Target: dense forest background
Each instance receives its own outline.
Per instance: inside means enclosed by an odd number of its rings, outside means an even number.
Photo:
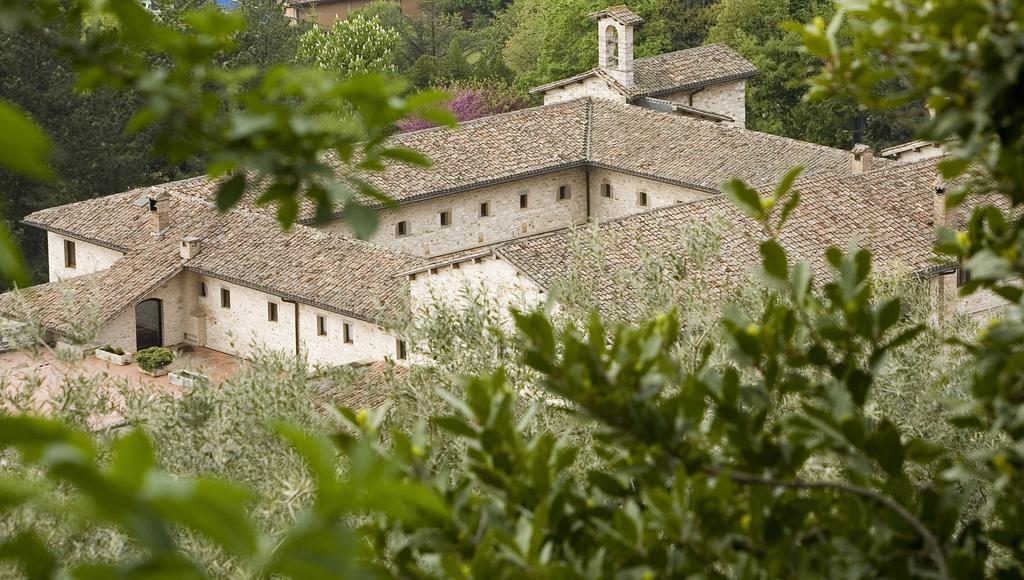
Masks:
[[[233,9],[243,12],[247,21],[246,32],[237,40],[238,50],[227,58],[229,66],[265,68],[280,63],[329,67],[344,75],[371,68],[393,71],[418,88],[440,87],[453,92],[452,108],[462,120],[539,103],[527,93],[530,87],[574,74],[597,65],[596,36],[587,14],[613,2],[602,0],[421,0],[425,16],[417,21],[402,14],[396,3],[379,0],[361,11],[359,16],[326,31],[312,30],[308,25],[289,21],[279,0],[236,0]],[[53,164],[61,179],[53,184],[33,182],[0,170],[0,203],[30,262],[35,282],[46,279],[45,235],[16,223],[32,211],[199,173],[200,161],[174,163],[151,155],[155,132],[126,133],[124,128],[139,103],[131,93],[100,92],[86,95],[76,91],[70,61],[52,48],[31,38],[0,33],[0,97],[17,104],[48,132],[55,144]],[[907,140],[924,112],[918,108],[882,114],[861,110],[851,101],[804,102],[805,82],[816,70],[815,60],[799,51],[800,36],[781,27],[787,21],[807,22],[816,16],[829,17],[833,7],[830,0],[631,0],[630,7],[646,19],[636,37],[637,58],[714,42],[728,44],[760,67],[761,74],[748,85],[748,128],[848,149],[857,141],[880,147]],[[186,10],[217,0],[152,0],[160,19],[174,25]],[[407,130],[422,126],[414,122],[400,128]]]

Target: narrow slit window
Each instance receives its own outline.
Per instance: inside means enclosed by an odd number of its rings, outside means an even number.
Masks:
[[[278,322],[278,304],[274,302],[268,302],[268,320],[271,322]]]
[[[351,325],[348,323],[343,323],[343,342],[347,344],[353,343]]]
[[[637,205],[645,207],[649,205],[649,198],[647,192],[641,191],[637,193]]]
[[[317,315],[317,336],[327,336],[327,332],[326,321],[325,317]]]
[[[567,185],[563,185],[558,188],[557,200],[566,200],[570,199],[571,195],[571,188]]]
[[[452,225],[452,215],[450,210],[446,211],[440,212],[440,223],[441,227],[447,227]]]
[[[224,308],[230,309],[231,305],[231,297],[230,290],[225,288],[221,288],[221,307]]]
[[[207,295],[207,290],[206,283],[204,282],[199,282],[198,287],[198,296],[202,297],[206,297]]]
[[[490,206],[489,202],[484,202],[480,204],[480,217],[490,217]]]
[[[519,206],[522,210],[528,208],[528,192],[522,192],[519,196]]]
[[[401,221],[396,224],[395,233],[396,237],[401,237],[405,236],[409,234],[409,226],[407,221]]]
[[[399,360],[406,360],[408,356],[407,350],[407,346],[406,341],[397,338],[396,343],[396,358]]]
[[[75,269],[77,264],[76,253],[76,245],[74,241],[68,240],[64,240],[64,254],[65,268]]]
[[[605,182],[601,184],[601,193],[602,197],[608,198],[612,198],[612,186],[609,182]]]

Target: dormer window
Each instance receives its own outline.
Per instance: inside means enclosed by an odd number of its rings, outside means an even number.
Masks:
[[[606,30],[606,46],[607,62],[609,67],[618,67],[618,29],[613,25],[609,25]]]

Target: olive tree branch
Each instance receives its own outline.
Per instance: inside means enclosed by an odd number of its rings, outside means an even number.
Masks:
[[[786,481],[771,479],[740,472],[732,472],[719,468],[708,468],[707,472],[713,475],[721,475],[726,472],[731,480],[737,483],[791,489],[828,489],[860,496],[871,500],[891,510],[912,527],[924,539],[931,557],[937,568],[940,577],[946,580],[951,578],[942,548],[937,538],[922,522],[901,504],[890,498],[867,488],[845,483],[834,482]]]

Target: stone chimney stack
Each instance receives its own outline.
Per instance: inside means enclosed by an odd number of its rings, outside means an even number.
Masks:
[[[852,148],[853,158],[853,174],[859,174],[870,171],[873,169],[873,160],[874,156],[873,151],[870,147],[864,144],[857,144]]]
[[[642,23],[643,19],[624,5],[615,5],[589,15],[590,19],[596,21],[598,25],[599,55],[599,67],[610,75],[626,88],[630,88],[634,85],[633,62],[633,28]]]
[[[179,246],[180,255],[183,260],[190,260],[198,255],[201,249],[201,239],[193,236],[186,236],[181,239]]]
[[[943,227],[954,228],[954,212],[947,210],[945,206],[945,195],[947,184],[941,175],[937,175],[934,184],[934,225]]]
[[[148,196],[150,213],[149,216],[150,232],[155,236],[160,236],[170,227],[170,197],[166,190],[159,188],[152,188]]]

